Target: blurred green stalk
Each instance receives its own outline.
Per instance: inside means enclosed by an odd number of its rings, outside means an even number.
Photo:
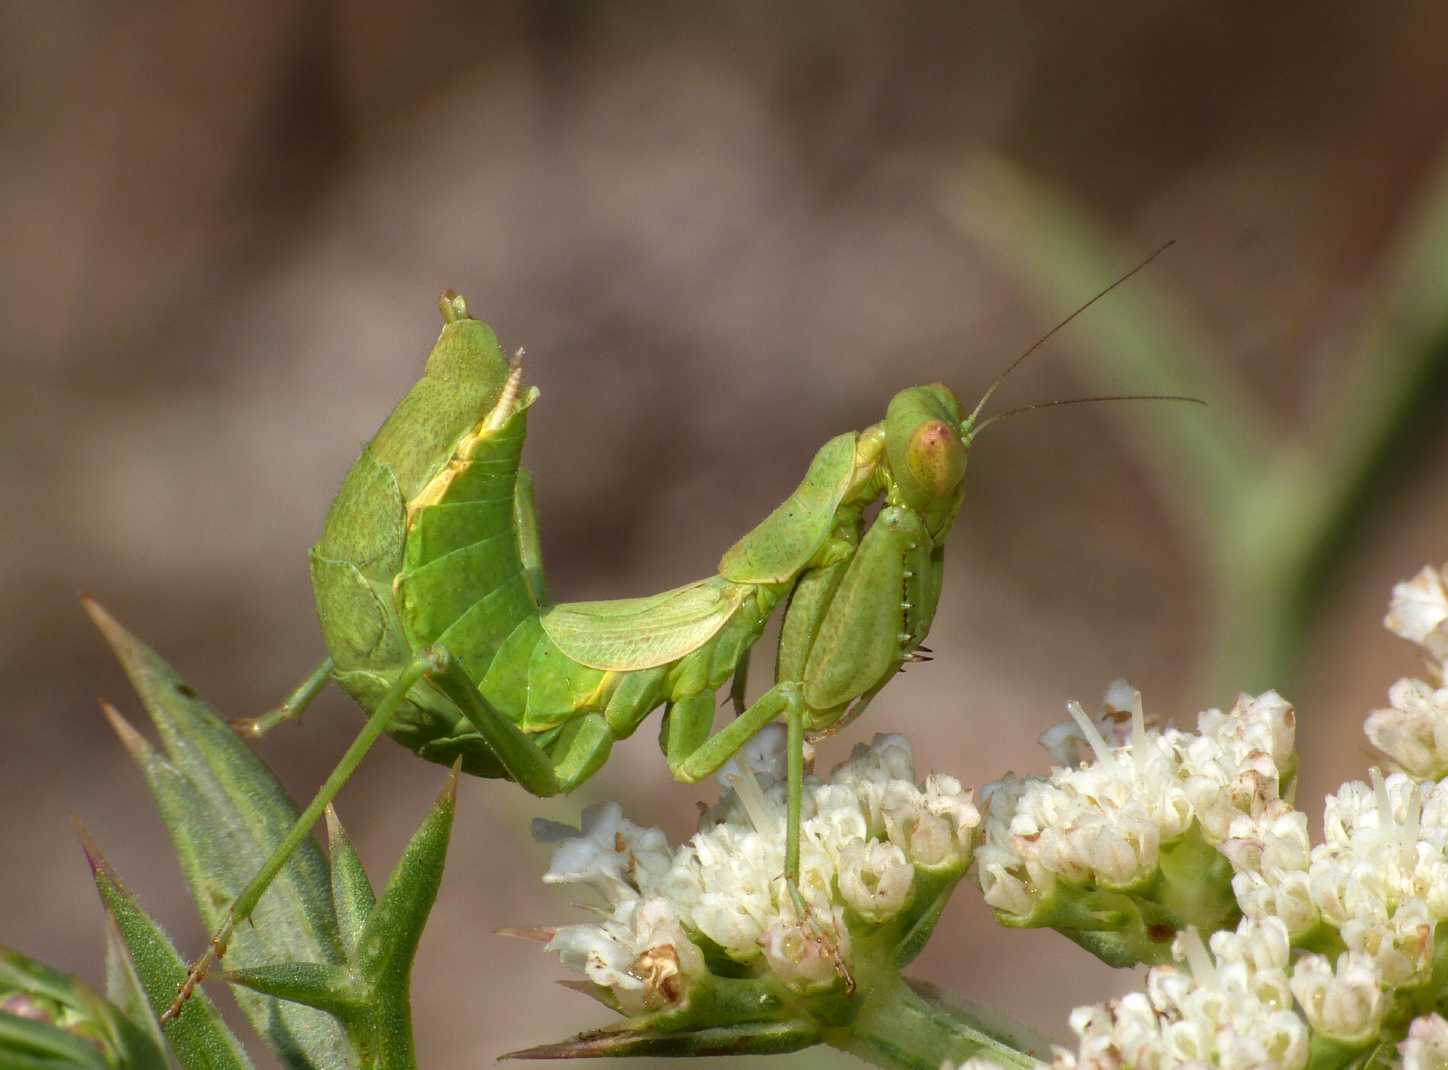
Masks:
[[[1448,420],[1448,169],[1448,158],[1426,185],[1420,207],[1411,215],[1362,347],[1358,380],[1334,388],[1331,411],[1319,414],[1308,440],[1283,440],[1276,421],[1210,341],[1192,329],[1182,303],[1145,272],[1072,326],[1072,339],[1090,376],[1111,392],[1169,392],[1201,397],[1211,405],[1207,420],[1194,413],[1134,424],[1148,440],[1143,455],[1178,523],[1197,543],[1212,572],[1211,653],[1204,668],[1213,694],[1223,701],[1240,690],[1287,689],[1296,684],[1307,630],[1363,520],[1413,458],[1414,446]],[[1062,317],[1138,259],[1057,192],[997,158],[975,162],[942,204],[950,219],[1016,274],[1022,285]]]

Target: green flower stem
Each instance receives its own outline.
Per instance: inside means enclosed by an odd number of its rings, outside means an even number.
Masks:
[[[960,1062],[973,1057],[987,1058],[1004,1067],[1033,1068],[1041,1065],[1038,1059],[1019,1050],[1023,1047],[1046,1056],[1046,1044],[1017,1030],[1007,1031],[983,1022],[962,1006],[952,1006],[929,986],[898,979],[871,989],[860,1013],[848,1027],[824,1033],[824,1042],[877,1066],[910,1070],[939,1070],[943,1061]]]

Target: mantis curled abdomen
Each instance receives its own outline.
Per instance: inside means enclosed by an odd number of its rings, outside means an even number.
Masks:
[[[786,584],[735,584],[717,577],[651,597],[547,607],[530,480],[519,464],[533,392],[522,393],[488,328],[474,319],[450,319],[422,379],[367,448],[344,483],[311,559],[318,608],[339,684],[366,709],[374,709],[419,651],[440,646],[450,654],[490,707],[506,716],[554,758],[565,791],[603,764],[613,741],[631,734],[652,709],[712,694],[728,680],[748,653]],[[413,685],[391,719],[387,733],[429,760],[450,764],[457,758],[475,776],[509,776],[507,768],[457,704],[425,679]],[[423,437],[391,434],[394,420],[434,413]],[[430,464],[418,455],[420,444],[431,449]]]

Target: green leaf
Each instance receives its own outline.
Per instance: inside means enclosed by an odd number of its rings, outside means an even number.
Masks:
[[[297,818],[297,812],[270,771],[252,751],[171,667],[88,598],[84,606],[117,654],[157,728],[165,754],[157,752],[113,709],[106,715],[145,773],[202,918],[212,932],[221,926],[228,905],[257,872]],[[287,863],[247,924],[237,929],[226,960],[237,969],[298,958],[340,965],[344,958],[332,906],[330,874],[319,846],[307,839]],[[355,1064],[343,1027],[322,1012],[240,989],[236,998],[254,1026],[288,1068],[326,1070]]]
[[[7,1070],[166,1070],[164,1050],[148,1032],[124,1014],[116,1005],[98,995],[82,982],[12,950],[0,946],[0,1065]]]
[[[138,987],[144,1015],[152,1023],[168,1007],[187,972],[187,965],[166,933],[149,916],[89,840],[84,845],[100,897],[120,947],[112,947],[110,973],[114,979],[119,971],[122,975],[119,984]],[[248,1070],[252,1065],[238,1039],[227,1029],[210,997],[198,989],[166,1032],[172,1049],[186,1070]],[[126,996],[134,1002],[136,992],[133,987]],[[128,968],[122,971],[116,965],[117,958]]]
[[[0,1012],[0,1064],[11,1070],[72,1070],[111,1070],[111,1064],[103,1052],[87,1041],[51,1023]]]

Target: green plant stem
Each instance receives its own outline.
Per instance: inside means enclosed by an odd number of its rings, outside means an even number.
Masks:
[[[1046,1055],[1044,1043],[1017,1031],[1010,1032],[983,1022],[961,1005],[952,1005],[930,986],[910,983],[898,977],[891,983],[878,985],[869,992],[866,1005],[848,1027],[825,1033],[824,1042],[877,1066],[910,1070],[938,1070],[944,1060],[956,1063],[979,1056],[1006,1067],[1033,1068],[1041,1065],[1038,1059],[1021,1051],[1022,1046]]]

